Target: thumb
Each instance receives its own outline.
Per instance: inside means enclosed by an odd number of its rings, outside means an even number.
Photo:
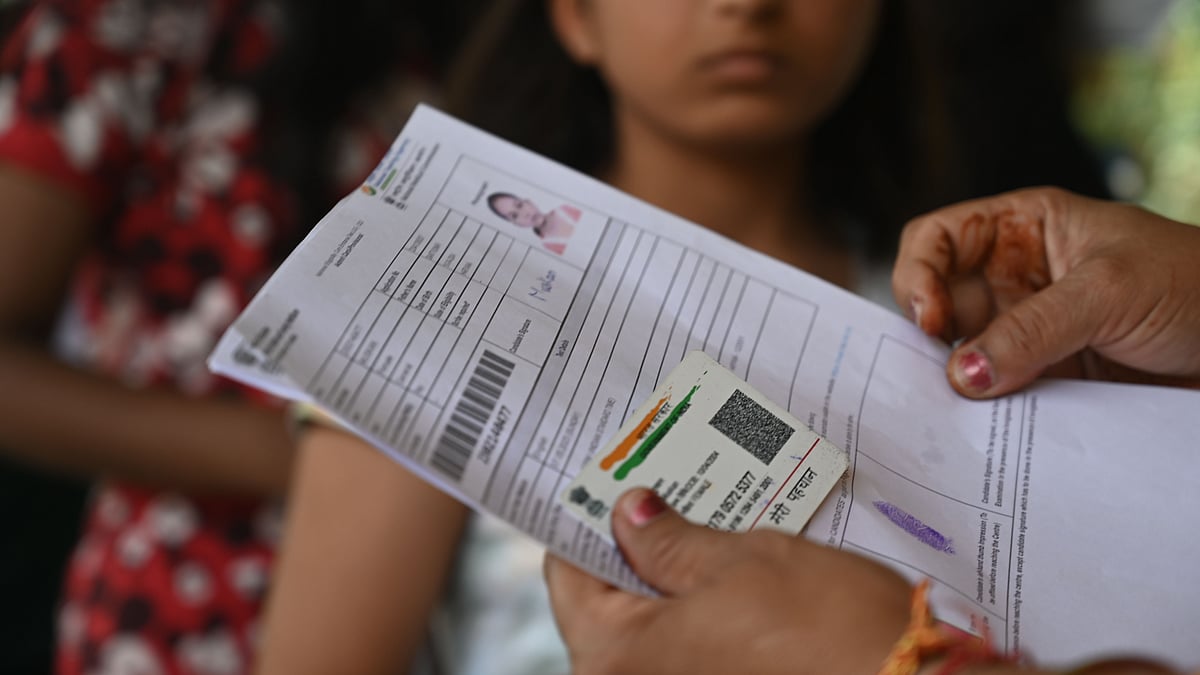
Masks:
[[[1103,319],[1104,307],[1097,299],[1101,294],[1088,287],[1086,274],[1069,275],[1021,301],[992,320],[983,332],[954,351],[947,365],[947,374],[952,385],[958,392],[970,398],[988,398],[1010,393],[1030,383],[1048,367],[1086,348],[1097,333]]]
[[[653,490],[642,488],[627,491],[616,503],[612,523],[614,536],[628,563],[640,578],[664,594],[675,595],[687,592],[697,587],[703,579],[725,536],[706,527],[690,523],[672,509]]]

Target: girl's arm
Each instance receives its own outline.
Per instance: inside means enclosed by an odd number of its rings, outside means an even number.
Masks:
[[[72,369],[55,360],[46,348],[47,337],[72,275],[90,241],[93,224],[85,204],[42,178],[0,163],[0,304],[0,451],[24,461],[83,475],[104,474],[172,488],[229,492],[276,494],[285,491],[291,458],[291,445],[284,429],[281,412],[258,409],[236,401],[201,400],[162,390],[134,390],[114,381]]]
[[[337,672],[346,675],[403,672],[426,635],[427,619],[446,582],[466,520],[467,509],[350,434],[324,426],[312,426],[301,435],[284,542],[268,604],[258,671],[261,675],[300,675]]]

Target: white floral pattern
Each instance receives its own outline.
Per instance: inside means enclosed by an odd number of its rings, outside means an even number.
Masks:
[[[227,631],[221,630],[202,635],[189,635],[180,642],[178,649],[179,661],[195,675],[236,675],[242,671],[242,659],[234,637]]]
[[[124,634],[106,642],[101,649],[99,667],[94,671],[94,675],[162,675],[166,672],[160,661],[149,644],[137,635]]]
[[[149,527],[159,542],[169,547],[179,547],[190,538],[198,527],[198,516],[190,501],[176,494],[167,494],[156,498],[145,513]]]
[[[174,577],[174,585],[176,593],[187,605],[202,605],[210,599],[213,592],[212,581],[209,574],[203,566],[190,563],[185,563],[176,569]]]

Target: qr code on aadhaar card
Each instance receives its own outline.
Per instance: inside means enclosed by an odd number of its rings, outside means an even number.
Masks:
[[[794,432],[793,428],[757,403],[740,390],[735,389],[733,393],[710,420],[709,424],[766,465],[770,465],[779,451],[787,442]]]

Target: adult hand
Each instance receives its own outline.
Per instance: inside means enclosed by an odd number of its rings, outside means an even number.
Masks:
[[[648,489],[631,490],[618,501],[613,516],[614,536],[635,573],[662,593],[660,598],[648,598],[617,590],[553,556],[546,556],[546,574],[556,619],[571,654],[574,672],[583,675],[602,673],[747,673],[786,674],[876,673],[908,623],[911,589],[901,577],[872,561],[775,532],[725,533],[687,522]]]
[[[1163,218],[1137,207],[1085,198],[1057,189],[1041,188],[1014,192],[947,207],[910,221],[903,234],[892,283],[896,299],[925,333],[951,340],[965,338],[946,365],[950,383],[963,395],[978,399],[1015,391],[1042,374],[1200,387],[1200,229]]]

